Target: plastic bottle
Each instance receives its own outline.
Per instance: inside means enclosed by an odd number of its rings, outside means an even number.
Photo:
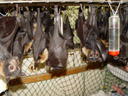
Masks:
[[[119,55],[120,51],[119,53],[120,49],[120,19],[118,15],[111,15],[113,16],[109,17],[109,55],[115,56]]]

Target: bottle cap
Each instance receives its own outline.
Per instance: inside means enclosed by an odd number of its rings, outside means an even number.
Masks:
[[[119,51],[109,51],[109,55],[115,56],[119,55]]]

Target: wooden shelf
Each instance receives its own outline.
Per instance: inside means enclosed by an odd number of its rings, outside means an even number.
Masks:
[[[87,66],[82,66],[80,67],[67,69],[66,74],[60,73],[62,74],[58,74],[58,76],[51,76],[53,75],[49,73],[36,75],[26,76],[21,77],[14,79],[9,82],[9,85],[12,86],[16,85],[25,84],[37,82],[47,80],[53,79],[59,77],[70,75],[78,73],[83,72],[87,70]]]
[[[86,65],[81,66],[77,67],[70,68],[66,70],[66,73],[61,73],[56,75],[58,76],[53,76],[52,74],[48,73],[39,74],[37,75],[25,76],[14,79],[9,82],[9,85],[12,86],[25,84],[37,82],[47,80],[53,79],[65,76],[76,74],[78,73],[87,71],[96,69],[100,69],[104,68],[101,63],[97,62],[95,64],[93,63],[88,64],[88,66]]]

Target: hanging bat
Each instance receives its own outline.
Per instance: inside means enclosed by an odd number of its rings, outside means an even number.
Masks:
[[[55,11],[54,14],[55,15],[54,19],[55,21],[53,22],[55,22],[54,26],[53,35],[50,39],[50,42],[48,50],[49,50],[48,56],[47,65],[51,67],[50,72],[55,72],[59,70],[65,70],[67,62],[68,53],[66,47],[66,43],[67,43],[65,39],[64,39],[60,36],[61,26],[60,28],[61,22],[61,17],[59,13],[58,12],[58,7],[57,5],[53,6],[55,7],[54,10]]]
[[[101,62],[106,60],[108,52],[106,47],[105,46],[99,38],[98,35],[97,20],[95,11],[95,7],[93,6],[91,6],[91,12],[89,12],[89,16],[88,20],[86,20],[83,22],[84,15],[83,15],[82,11],[79,11],[79,17],[78,16],[77,26],[79,25],[79,27],[77,27],[77,33],[79,38],[80,38],[81,42],[81,43],[84,42],[82,45],[83,45],[82,48],[82,52],[85,54],[87,62],[94,62],[98,61]],[[80,16],[82,18],[80,19],[79,19]],[[80,31],[81,29],[81,33]]]
[[[7,50],[5,47],[0,44],[0,77],[2,77],[3,83],[6,85],[2,85],[2,87],[1,88],[7,85],[8,85],[8,84],[10,80],[22,75],[21,71],[21,67],[19,62],[19,58],[17,57],[12,56]],[[9,91],[9,89],[5,91],[6,94],[10,96]]]
[[[87,21],[85,20],[83,11],[80,7],[78,18],[76,22],[76,23],[77,36],[79,37],[81,46],[84,47],[85,43],[85,38],[86,36],[85,35],[86,31],[88,32],[88,27],[85,26],[84,27],[85,23],[87,26]],[[83,29],[84,29],[84,28],[85,27],[85,31],[86,29],[85,33]]]
[[[42,12],[41,13],[41,25],[42,29],[45,33],[46,37],[46,47],[48,48],[50,40],[49,38],[51,38],[53,34],[53,24],[54,22],[51,18],[49,11],[46,9]]]
[[[43,52],[45,53],[44,51],[46,47],[46,36],[41,27],[41,18],[40,17],[41,15],[40,15],[40,8],[37,8],[37,11],[38,13],[37,13],[37,28],[36,28],[36,31],[34,36],[34,41],[33,41],[33,44],[32,47],[33,47],[33,55],[34,55],[34,59],[36,61],[39,60],[39,58],[40,56],[39,55],[43,54]],[[35,66],[38,66],[37,64]],[[47,54],[46,54],[47,55]],[[47,56],[46,57],[47,57]]]
[[[68,41],[67,42],[66,46],[70,48],[73,48],[74,46],[73,38],[74,34],[73,36],[73,30],[71,28],[70,23],[67,15],[66,20],[66,21],[64,25],[63,32],[64,30],[63,34],[63,38]]]
[[[90,32],[92,32],[93,31],[90,25],[89,24],[89,23],[86,19],[85,21],[83,10],[84,9],[80,8],[79,13],[78,19],[76,23],[77,35],[79,38],[81,42],[82,50],[82,51],[88,59],[87,58],[87,62],[88,60],[92,60],[88,58],[92,58],[94,53],[93,50],[91,53],[91,48],[95,48],[95,38],[93,37],[93,33],[91,37],[92,37],[94,38],[89,38],[90,36]],[[89,19],[92,21],[90,17]],[[97,56],[99,56],[98,54]],[[91,40],[92,39],[94,40]],[[91,43],[93,44],[90,44]]]
[[[20,65],[18,57],[14,57],[7,51],[5,47],[0,44],[0,75],[1,75],[6,78],[6,79],[7,84],[11,79],[19,75],[21,71]]]
[[[90,34],[87,41],[86,41],[85,46],[83,48],[87,50],[82,50],[84,54],[85,52],[88,52],[85,54],[87,58],[86,59],[87,62],[91,61],[91,62],[96,62],[96,61],[102,62],[102,58],[101,58],[100,52],[99,52],[98,46],[97,46],[97,38],[96,37],[97,34],[96,34],[96,29],[93,29],[92,31],[90,31]],[[84,51],[86,51],[84,52]],[[98,44],[99,45],[99,44]],[[87,55],[86,55],[87,54]]]
[[[33,32],[32,25],[32,18],[30,16],[31,14],[29,10],[27,10],[27,20],[25,24],[24,19],[22,15],[23,21],[25,25],[24,27],[26,28],[24,28],[25,34],[23,41],[22,39],[23,44],[22,44],[24,48],[24,53],[30,52],[29,51],[32,46],[33,40],[33,34],[32,30]]]
[[[106,60],[107,58],[108,52],[108,48],[106,48],[102,41],[100,39],[98,34],[97,19],[95,11],[95,8],[92,4],[91,8],[91,12],[89,13],[90,15],[88,16],[90,16],[88,21],[90,26],[93,28],[91,29],[90,30],[90,31],[87,36],[86,38],[89,38],[85,40],[87,40],[85,45],[86,47],[89,43],[90,44],[91,50],[89,54],[90,57],[87,58],[93,59],[95,59],[90,61],[100,61],[101,62]]]
[[[28,52],[30,48],[32,45],[30,41],[32,39],[31,35],[30,37],[29,35],[31,31],[30,20],[29,21],[30,17],[30,12],[26,12],[28,13],[27,18],[27,22],[25,22],[24,17],[25,19],[23,10],[21,10],[19,16],[20,14],[19,23],[18,30],[17,30],[13,43],[12,55],[14,56],[18,56],[20,61],[21,61],[24,53]]]

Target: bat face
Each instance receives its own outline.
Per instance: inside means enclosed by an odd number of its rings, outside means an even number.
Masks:
[[[88,62],[96,62],[97,61],[101,62],[102,60],[100,54],[98,50],[94,50],[94,51],[88,48],[84,47],[82,49],[83,54],[85,55],[87,59],[85,60]]]
[[[21,71],[19,60],[17,57],[13,57],[9,59],[10,60],[5,61],[3,67],[3,71],[5,75],[5,77],[10,78],[10,79],[14,77],[18,76]]]
[[[97,50],[95,51],[91,50],[88,54],[88,60],[92,62],[100,61],[101,63],[101,60],[99,52]]]

